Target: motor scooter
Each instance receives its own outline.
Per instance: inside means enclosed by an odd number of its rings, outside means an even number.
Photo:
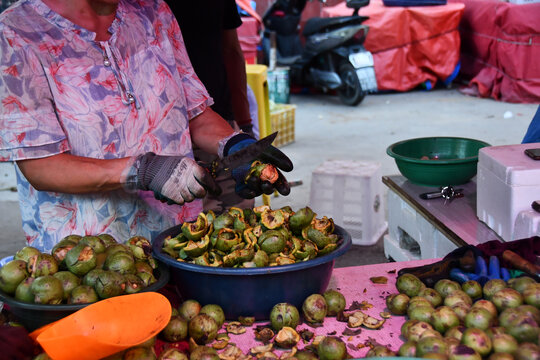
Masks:
[[[355,106],[361,102],[367,93],[378,91],[373,64],[372,54],[363,47],[369,27],[363,23],[368,17],[358,15],[359,9],[369,4],[369,0],[346,0],[346,5],[353,10],[352,15],[326,18],[314,18],[308,19],[302,31],[305,41],[303,46],[301,41],[299,32],[301,15],[306,5],[307,0],[276,0],[266,11],[263,16],[264,30],[262,40],[262,48],[266,64],[273,68],[271,53],[275,53],[275,62],[276,66],[288,67],[291,85],[320,88],[324,91],[335,90],[343,103],[348,105]]]

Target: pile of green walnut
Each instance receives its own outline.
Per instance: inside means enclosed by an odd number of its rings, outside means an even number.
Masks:
[[[226,320],[224,311],[219,304],[207,304],[203,306],[195,299],[187,299],[178,306],[172,305],[171,316],[167,324],[158,335],[143,343],[107,357],[103,360],[233,360],[285,359],[296,360],[342,360],[351,358],[346,349],[352,345],[344,342],[339,335],[317,335],[307,328],[297,329],[304,322],[313,327],[320,327],[328,317],[335,317],[337,321],[348,322],[348,327],[342,335],[352,336],[360,333],[361,329],[351,330],[361,326],[367,329],[379,329],[385,320],[375,319],[359,310],[346,309],[346,299],[339,290],[329,289],[322,294],[316,293],[305,298],[300,308],[286,302],[275,304],[268,314],[269,321],[254,327],[255,317],[240,317],[236,320]],[[259,343],[245,352],[235,344],[232,336],[252,332]],[[164,345],[157,345],[162,348],[158,357],[156,353],[156,339],[160,339]],[[43,353],[33,360],[50,360],[47,354]],[[187,341],[189,349],[174,343]]]
[[[218,304],[208,304],[203,306],[197,301],[193,299],[186,300],[177,308],[173,307],[170,321],[158,336],[166,342],[176,342],[185,340],[189,342],[189,354],[183,352],[173,346],[167,346],[158,359],[185,359],[196,360],[230,360],[277,359],[278,355],[274,351],[279,349],[283,352],[279,359],[308,359],[341,360],[347,358],[347,350],[346,345],[339,337],[329,336],[314,336],[313,332],[305,331],[297,332],[297,327],[302,319],[311,324],[322,324],[326,317],[336,316],[344,311],[346,302],[344,297],[338,290],[326,290],[323,294],[312,294],[305,299],[300,310],[290,303],[279,303],[272,308],[269,317],[269,324],[258,326],[254,329],[256,339],[261,342],[261,346],[255,346],[246,354],[231,341],[230,335],[246,333],[248,327],[254,324],[254,318],[246,317],[241,317],[236,321],[226,321],[223,309]],[[302,342],[305,346],[300,350],[298,349]]]
[[[0,290],[22,302],[41,304],[84,304],[119,295],[136,293],[157,281],[153,271],[158,267],[151,254],[152,247],[145,237],[135,236],[123,244],[119,243],[109,234],[101,234],[96,236],[69,235],[56,244],[50,254],[44,253],[33,247],[27,246],[18,251],[12,260],[0,268]]]
[[[399,293],[389,295],[386,299],[387,306],[391,313],[398,315],[407,315],[408,319],[401,328],[401,335],[407,340],[399,349],[398,356],[439,359],[460,360],[523,360],[540,359],[539,339],[540,335],[540,284],[530,277],[513,278],[506,282],[500,279],[491,279],[483,285],[471,279],[461,284],[448,279],[439,280],[432,288],[427,287],[413,274],[404,274],[398,277],[396,284]],[[388,348],[380,347],[376,356],[396,356]]]
[[[180,235],[164,239],[162,250],[177,260],[204,266],[250,268],[293,264],[297,262],[309,260],[329,253],[337,248],[340,238],[334,231],[334,221],[328,217],[317,218],[315,213],[307,206],[295,212],[289,207],[273,210],[268,206],[264,205],[251,209],[243,209],[232,207],[217,217],[212,211],[199,214],[196,221],[182,224]]]
[[[322,323],[325,317],[335,316],[344,311],[346,302],[344,296],[336,290],[328,290],[321,294],[313,294],[306,298],[300,311],[294,305],[287,303],[276,304],[269,315],[271,323],[255,328],[255,336],[262,344],[253,348],[246,354],[232,341],[230,335],[244,334],[254,323],[255,319],[251,317],[241,317],[236,321],[226,321],[223,309],[217,304],[207,304],[203,306],[195,299],[184,300],[178,307],[172,306],[171,316],[168,323],[158,335],[143,343],[110,356],[102,360],[239,360],[278,359],[275,349],[283,352],[279,359],[311,360],[315,359],[330,360],[342,360],[348,357],[345,343],[339,337],[329,336],[315,336],[310,332],[295,332],[302,316],[307,323]],[[158,357],[156,354],[155,346],[157,337],[166,344]],[[172,344],[181,341],[188,341],[190,349],[183,349]],[[38,360],[50,360],[46,354],[42,353]],[[302,342],[307,345],[300,351],[298,347]]]

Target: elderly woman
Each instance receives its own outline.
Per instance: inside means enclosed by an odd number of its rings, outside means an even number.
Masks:
[[[226,156],[254,142],[251,136],[233,130],[226,121],[209,108],[213,101],[194,72],[186,52],[178,24],[167,5],[160,0],[21,0],[0,14],[0,159],[16,163],[19,196],[24,230],[29,244],[47,252],[65,235],[109,233],[121,241],[137,234],[151,239],[164,229],[185,221],[193,221],[202,208],[200,198],[217,189],[211,176],[193,160],[193,144],[210,153]],[[276,190],[288,195],[289,187],[282,174],[275,186],[260,182],[244,183],[247,165],[233,170],[238,193],[247,199]],[[270,147],[262,158],[286,171],[292,170],[292,162],[278,149]]]

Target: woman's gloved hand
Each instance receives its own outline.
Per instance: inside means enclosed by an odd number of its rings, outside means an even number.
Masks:
[[[258,157],[257,167],[251,165],[255,163],[247,163],[239,167],[232,169],[232,176],[236,183],[235,192],[243,198],[250,199],[263,194],[271,194],[276,190],[283,195],[288,195],[290,192],[290,187],[288,182],[279,169],[289,172],[293,169],[293,165],[290,159],[281,151],[274,146],[270,146]],[[253,137],[245,133],[240,133],[228,138],[223,148],[223,157],[228,156],[257,141]]]
[[[153,191],[156,198],[169,204],[176,203],[181,205],[187,202],[191,202],[196,198],[203,198],[209,192],[217,195],[221,190],[207,170],[197,164],[196,161],[190,158],[181,156],[161,156],[150,152],[138,157],[135,161],[130,170],[135,176],[135,188],[142,190],[149,190]]]

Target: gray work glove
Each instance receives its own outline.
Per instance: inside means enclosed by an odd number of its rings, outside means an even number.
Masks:
[[[221,190],[207,170],[198,165],[196,161],[190,158],[181,156],[162,156],[150,152],[139,156],[135,161],[133,165],[136,176],[136,188],[142,190],[148,190],[153,191],[156,198],[164,202],[182,204],[193,201],[196,198],[203,198],[209,192],[213,194],[219,194]]]

